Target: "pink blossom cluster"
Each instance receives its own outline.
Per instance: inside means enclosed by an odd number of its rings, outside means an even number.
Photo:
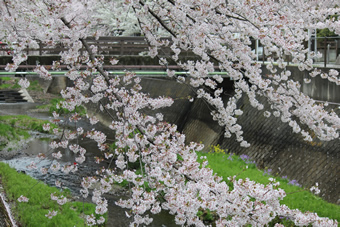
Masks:
[[[20,64],[26,60],[27,60],[27,56],[28,57],[25,53],[20,53],[22,54],[16,54],[14,55],[12,61],[13,59],[13,63],[8,63],[5,68],[5,70],[12,72],[16,71],[16,70]],[[25,81],[25,84],[27,84],[27,81]],[[23,83],[23,82],[24,81],[20,82]]]
[[[27,202],[30,200],[28,198],[22,195],[17,199],[19,203],[20,202]]]
[[[57,215],[57,211],[52,210],[51,212],[49,209],[48,214],[44,215],[48,218],[51,219],[55,216]]]
[[[318,183],[316,183],[314,187],[313,185],[310,189],[311,192],[315,191],[314,192],[316,195],[320,193],[320,191],[318,187]]]
[[[50,169],[52,172],[56,172],[59,171],[61,166],[60,167],[60,163],[56,162],[55,162],[51,164]]]
[[[52,80],[52,75],[48,72],[44,66],[38,65],[35,69],[34,71],[39,74],[41,78],[48,80]]]
[[[88,119],[89,119],[91,124],[93,125],[99,122],[98,118],[95,116],[91,116],[93,117],[88,117]]]
[[[25,89],[29,87],[30,86],[30,82],[26,79],[28,78],[23,78],[25,79],[19,79],[21,80],[17,83],[21,86],[21,88]]]
[[[43,124],[43,130],[45,131],[49,131],[50,129],[50,125],[48,122],[47,124]]]
[[[64,205],[67,201],[67,198],[65,196],[61,196],[59,197],[54,194],[56,193],[52,193],[51,196],[51,200],[58,201],[56,202],[60,205]]]
[[[59,151],[56,153],[52,153],[52,157],[56,159],[60,159],[62,156],[61,152]]]
[[[95,216],[92,213],[91,215],[87,215],[86,218],[86,223],[88,226],[92,226],[97,224],[100,225],[105,223],[105,218],[102,217],[102,216],[98,219],[96,220]]]

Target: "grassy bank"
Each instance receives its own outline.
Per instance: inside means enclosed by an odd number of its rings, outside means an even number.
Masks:
[[[23,139],[27,139],[31,136],[30,135],[27,131],[32,131],[45,132],[43,129],[43,125],[50,122],[50,121],[37,119],[24,115],[11,115],[9,116],[0,116],[0,150],[4,149],[11,141],[12,144]],[[51,130],[57,126],[53,124],[49,124],[51,125]]]
[[[26,130],[36,131],[41,132],[45,132],[43,129],[43,125],[47,123],[51,123],[47,120],[42,120],[38,119],[25,115],[6,115],[4,116],[0,116],[0,123],[7,125],[13,128],[13,130],[19,129]],[[52,124],[51,129],[55,128],[56,126]],[[1,136],[5,136],[2,134],[0,134]]]
[[[62,102],[65,101],[63,98],[53,98],[55,99],[51,99],[49,104],[46,104],[35,107],[38,109],[43,109],[48,110],[48,112],[52,115],[53,112],[55,112],[60,115],[73,113],[77,112],[80,116],[86,116],[86,111],[85,107],[81,106],[76,106],[75,110],[74,111],[70,111],[65,108],[62,108]],[[57,106],[61,107],[59,108],[55,107]]]
[[[19,221],[22,226],[84,226],[84,215],[88,215],[94,213],[95,209],[95,204],[84,203],[84,211],[83,208],[83,203],[79,202],[69,202],[63,205],[59,205],[56,201],[51,200],[51,192],[58,196],[62,195],[71,200],[69,193],[67,191],[61,192],[56,187],[50,187],[45,184],[34,179],[27,175],[17,172],[6,164],[0,162],[0,172],[1,180],[7,196],[14,205],[13,209],[16,220]],[[54,210],[58,212],[57,215],[50,219],[44,216],[50,211]],[[30,199],[27,203],[23,202],[19,203],[17,200],[22,194]]]
[[[5,89],[20,89],[20,85],[18,85],[18,83],[19,79],[11,77],[0,77],[0,90]]]
[[[20,79],[15,77],[0,77],[0,90],[11,89],[21,89],[20,85],[18,83]],[[32,81],[31,80],[30,85],[27,89],[27,90],[32,91],[43,91],[43,90],[38,81]]]
[[[300,186],[297,186],[297,182],[292,179],[283,178],[272,176],[269,169],[263,171],[256,168],[256,165],[246,156],[239,156],[227,154],[226,152],[218,147],[214,147],[210,153],[204,153],[198,152],[198,157],[206,156],[208,160],[210,168],[227,182],[229,182],[227,178],[231,176],[237,175],[237,179],[243,178],[248,178],[258,183],[265,184],[269,183],[268,177],[272,177],[275,178],[277,182],[280,182],[280,188],[284,189],[287,195],[281,202],[281,204],[285,204],[292,209],[298,209],[304,212],[308,211],[317,213],[320,217],[326,217],[340,221],[340,206],[327,202],[307,190],[303,190]],[[231,183],[228,184],[232,187]]]

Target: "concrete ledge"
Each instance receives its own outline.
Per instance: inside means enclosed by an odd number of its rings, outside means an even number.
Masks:
[[[17,92],[21,93],[21,96],[23,96],[23,99],[26,100],[28,101],[26,102],[34,103],[34,101],[27,91],[26,89],[22,89]]]

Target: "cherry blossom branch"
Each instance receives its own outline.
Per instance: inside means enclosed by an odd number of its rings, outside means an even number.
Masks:
[[[7,1],[5,0],[3,0],[5,6],[8,14],[9,16],[13,16],[12,15],[8,7]]]
[[[176,34],[168,28],[165,24],[152,10],[148,8],[148,12],[164,27],[173,37],[176,37]],[[144,3],[141,1],[138,2],[143,6],[144,6]],[[135,8],[134,9],[135,11]]]

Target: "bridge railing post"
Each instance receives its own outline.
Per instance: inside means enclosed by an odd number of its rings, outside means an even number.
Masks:
[[[324,42],[324,67],[326,67],[327,63],[327,40],[325,37]]]
[[[40,41],[39,42],[39,56],[42,56],[43,43]]]
[[[119,41],[120,45],[120,55],[123,55],[124,51],[124,45],[123,47],[124,42],[121,38]]]

